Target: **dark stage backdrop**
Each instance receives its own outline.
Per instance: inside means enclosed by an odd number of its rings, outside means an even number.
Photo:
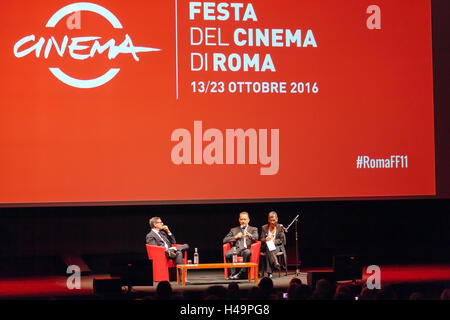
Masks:
[[[75,207],[43,208],[3,208],[1,228],[1,274],[6,275],[44,274],[65,273],[65,266],[60,257],[69,254],[77,254],[82,256],[94,272],[109,272],[109,263],[117,258],[146,258],[145,245],[145,235],[149,231],[148,220],[153,215],[161,216],[177,237],[178,242],[187,242],[192,247],[188,254],[192,258],[193,248],[198,246],[201,262],[221,261],[221,251],[222,239],[231,227],[238,225],[237,219],[240,211],[247,210],[251,216],[251,225],[259,227],[266,222],[267,213],[271,210],[278,211],[280,223],[287,225],[296,214],[300,214],[299,233],[299,253],[303,266],[331,266],[333,255],[351,254],[359,256],[363,262],[378,264],[450,262],[449,250],[450,236],[448,232],[450,205],[450,200],[393,200],[389,201],[358,201],[281,203],[154,206]],[[295,264],[294,251],[295,244],[294,227],[288,233],[289,260]]]

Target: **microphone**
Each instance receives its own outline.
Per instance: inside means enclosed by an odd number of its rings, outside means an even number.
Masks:
[[[280,225],[283,229],[286,234],[288,231],[288,229],[283,226],[285,225],[281,224]]]

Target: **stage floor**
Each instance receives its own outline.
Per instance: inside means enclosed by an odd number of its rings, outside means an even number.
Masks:
[[[108,274],[93,274],[81,276],[81,289],[68,289],[67,284],[68,276],[35,277],[0,279],[0,299],[45,299],[53,297],[69,298],[72,297],[88,298],[94,294],[93,283],[94,278],[106,279],[111,276]],[[189,291],[196,292],[194,291],[203,292],[207,288],[213,285],[220,285],[227,287],[230,283],[234,282],[238,283],[240,289],[247,290],[255,286],[255,283],[247,280],[225,280],[223,270],[190,270],[188,274],[186,287],[174,281],[170,281],[173,292],[177,293]],[[272,280],[274,284],[274,288],[287,288],[290,280],[297,275],[293,271],[289,271],[287,276],[282,272],[280,278],[277,273],[273,274]],[[131,289],[133,293],[144,296],[147,294],[152,295],[156,292],[157,281],[153,286],[133,286]],[[306,273],[301,272],[297,277],[301,279],[303,283],[307,284]],[[129,289],[124,286],[123,290]]]
[[[81,289],[68,289],[67,283],[69,275],[64,276],[0,278],[0,299],[90,299],[95,298],[93,283],[94,278],[110,278],[110,274],[90,274],[81,276]],[[426,283],[440,283],[446,285],[450,285],[450,265],[433,265],[399,266],[382,266],[382,282],[386,284],[407,283],[411,284]],[[256,284],[247,280],[225,280],[223,270],[190,270],[188,274],[188,284],[183,286],[175,281],[171,282],[173,292],[182,294],[191,293],[193,298],[199,298],[201,293],[214,284],[226,287],[233,282],[237,282],[241,290],[250,290]],[[312,286],[317,279],[333,276],[333,270],[329,268],[302,268],[300,273],[296,275],[295,270],[289,270],[287,277],[282,271],[280,277],[274,272],[272,279],[275,289],[284,292],[292,278],[297,277],[306,285]],[[130,291],[137,297],[153,296],[156,290],[157,282],[152,286],[133,286]],[[128,288],[125,286],[121,288],[125,293]],[[352,280],[342,280],[342,282],[349,282]]]

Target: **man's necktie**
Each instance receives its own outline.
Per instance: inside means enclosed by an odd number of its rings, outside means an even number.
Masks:
[[[158,235],[164,243],[164,244],[167,250],[169,247],[170,240],[169,242],[168,239],[161,233],[159,232],[157,233]]]
[[[244,237],[244,248],[247,248],[246,238],[245,235],[247,229],[246,227],[243,231]]]

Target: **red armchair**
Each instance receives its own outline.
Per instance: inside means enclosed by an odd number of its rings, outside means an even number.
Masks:
[[[261,243],[260,241],[256,241],[256,242],[252,244],[250,249],[251,251],[251,255],[250,262],[255,263],[259,266]],[[229,243],[225,243],[227,244],[223,244],[223,260],[225,264],[227,262],[225,256],[226,252],[231,249],[231,244]],[[224,268],[224,272],[225,278],[228,278],[228,268]],[[250,272],[250,280],[252,280],[254,276],[252,272]]]
[[[146,244],[147,253],[148,253],[149,260],[153,260],[153,280],[157,282],[165,281],[169,281],[169,268],[176,267],[175,261],[167,258],[165,254],[165,247],[158,246]],[[187,262],[187,251],[184,252],[183,263],[186,264]],[[179,244],[175,244],[172,246],[180,246]]]

